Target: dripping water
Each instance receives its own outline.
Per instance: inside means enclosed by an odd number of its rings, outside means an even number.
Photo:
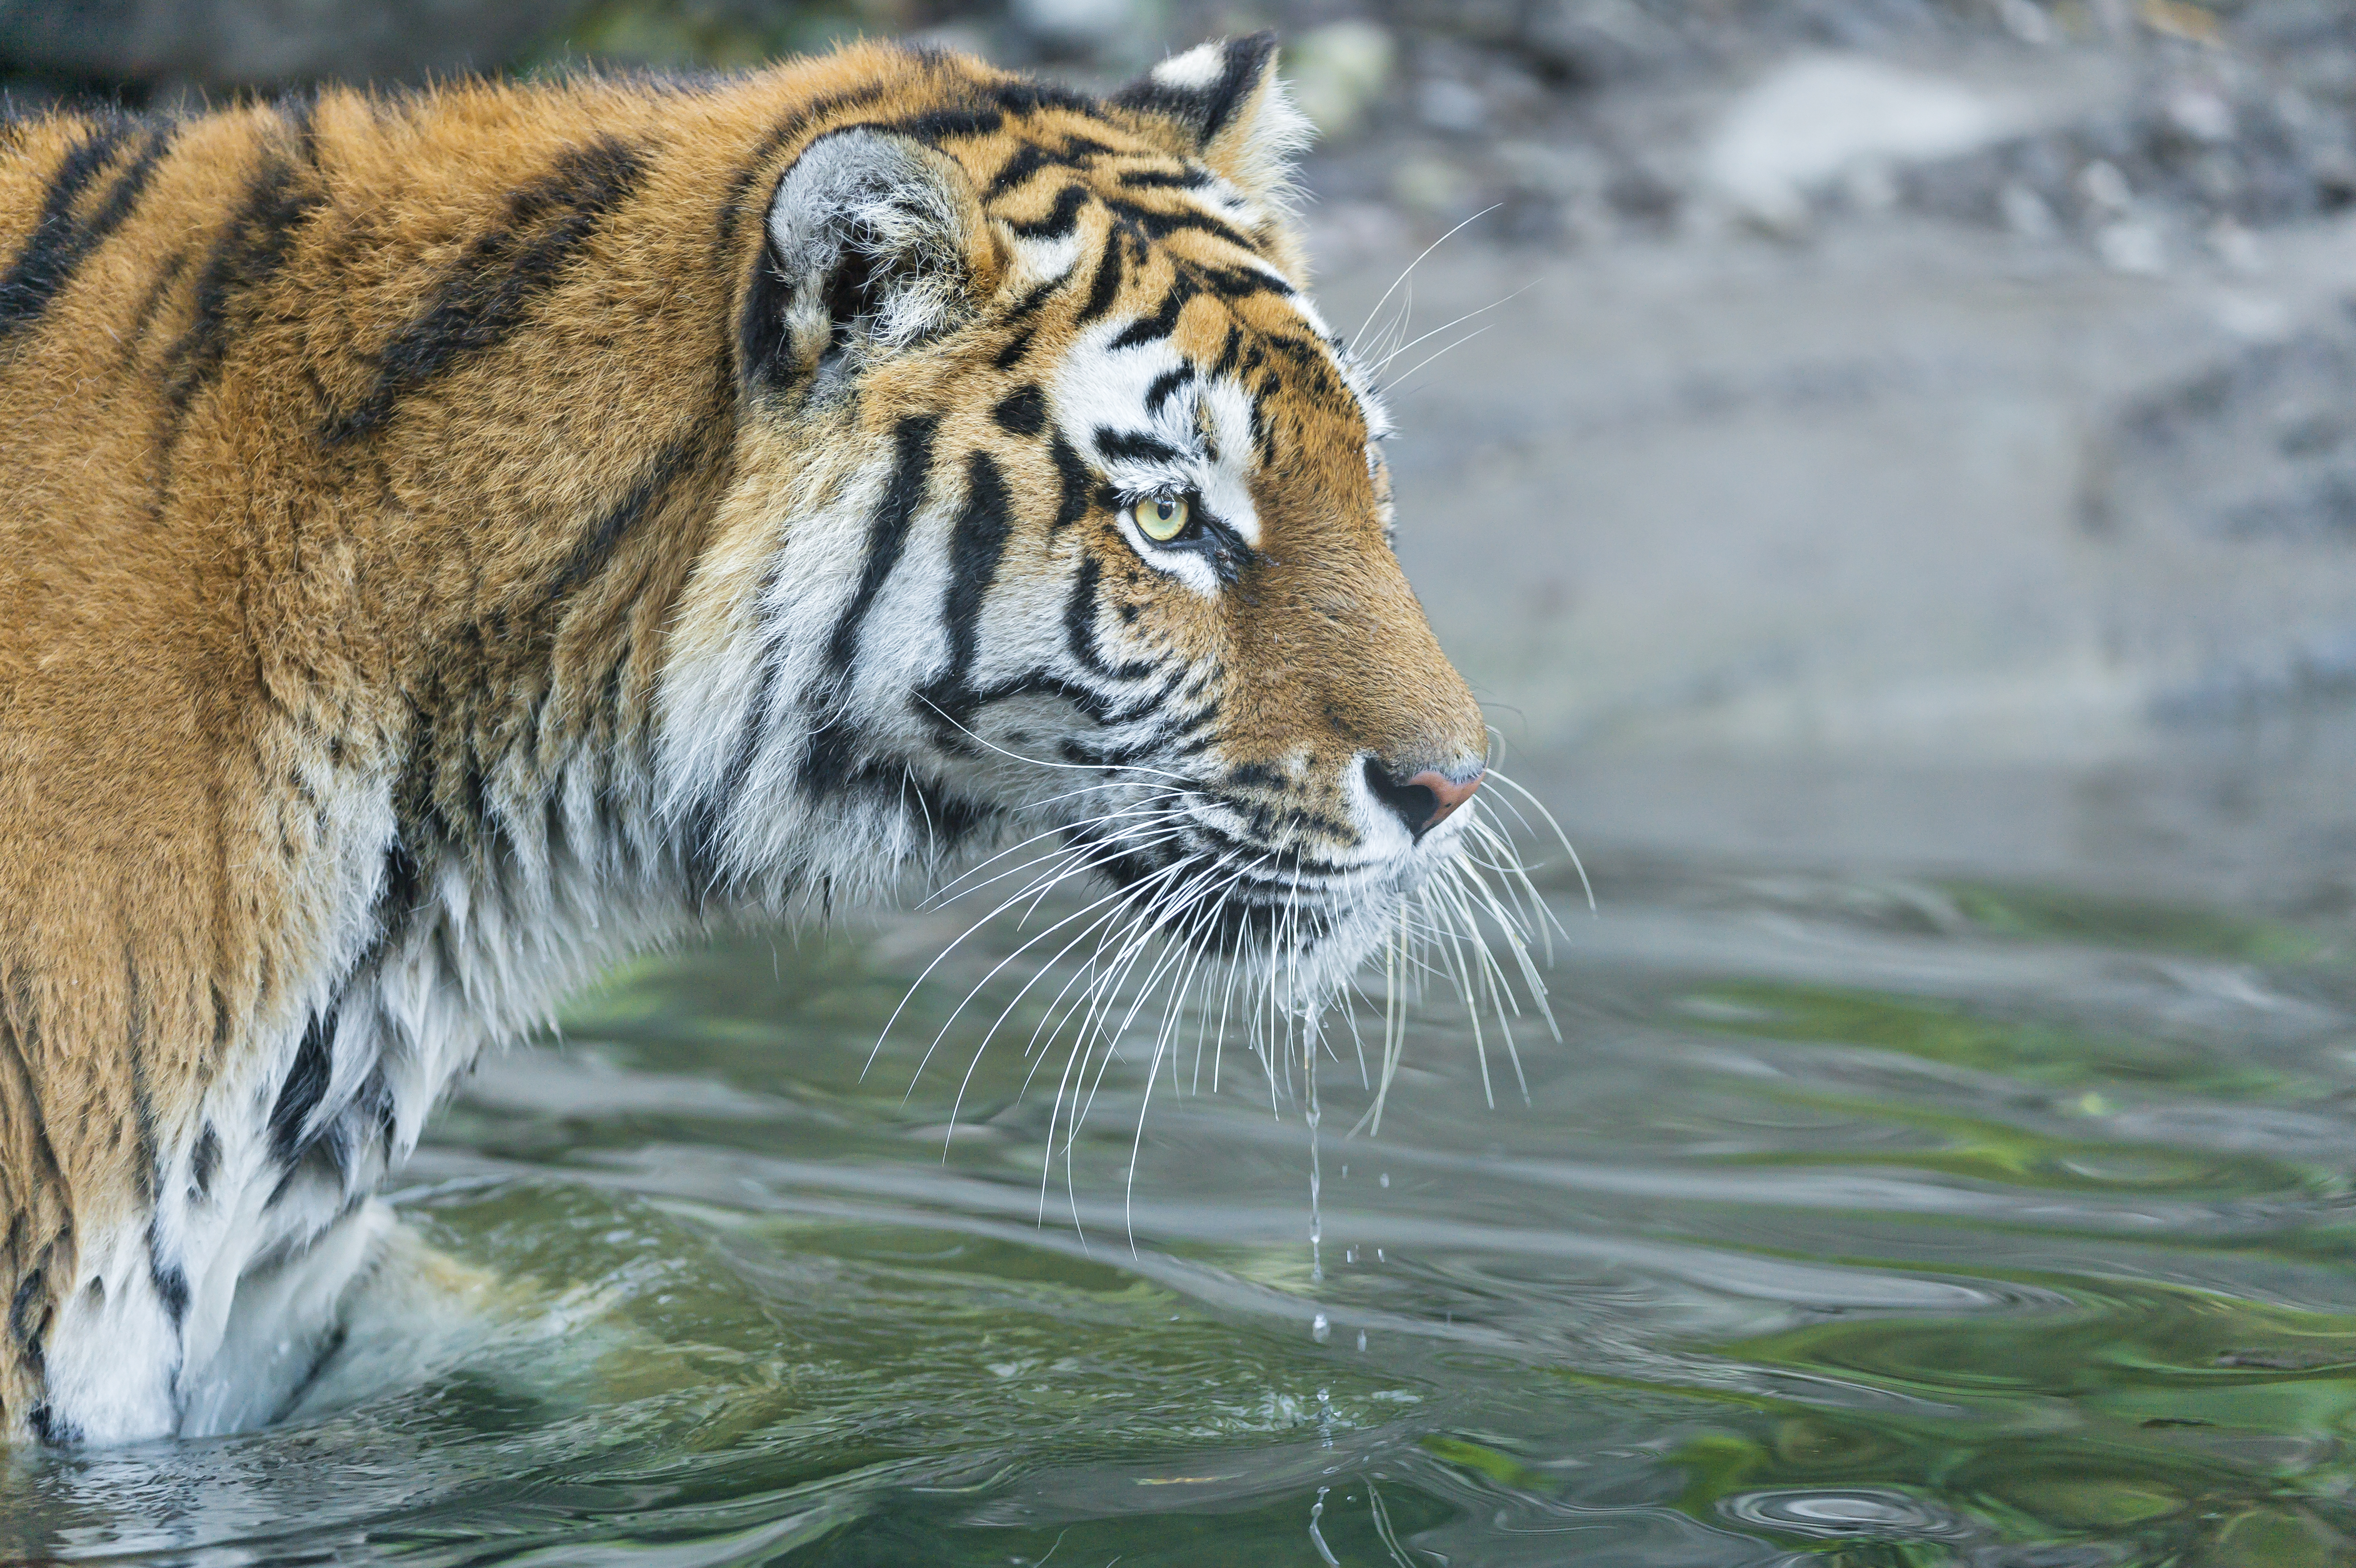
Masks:
[[[1324,1499],[1331,1488],[1327,1487],[1319,1487],[1311,1511],[1308,1532],[1320,1559],[1330,1568],[1340,1568],[1340,1562],[1328,1546],[1322,1534],[1320,1523],[1324,1508]]]
[[[1310,1147],[1310,1278],[1312,1285],[1322,1284],[1322,1183],[1320,1134],[1322,1116],[1317,1087],[1316,1031],[1313,1026],[1304,1030],[1303,1060],[1306,1092],[1306,1117]]]
[[[1319,1144],[1319,1114],[1315,1105],[1313,1085],[1311,1092],[1311,1106],[1308,1115],[1311,1151],[1309,1243],[1311,1262],[1310,1278],[1312,1285],[1323,1283],[1321,1186],[1318,1164]]]

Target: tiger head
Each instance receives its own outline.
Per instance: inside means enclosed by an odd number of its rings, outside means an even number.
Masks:
[[[927,59],[925,95],[817,111],[748,201],[736,353],[743,397],[735,482],[678,620],[660,714],[664,798],[734,878],[830,892],[982,838],[1061,841],[1060,869],[1109,877],[1134,912],[1187,939],[1281,952],[1314,986],[1336,983],[1379,942],[1403,895],[1459,856],[1487,743],[1482,712],[1435,641],[1394,553],[1383,412],[1365,375],[1312,307],[1286,199],[1289,160],[1304,137],[1264,36],[1194,48],[1102,102],[998,75],[968,60]]]

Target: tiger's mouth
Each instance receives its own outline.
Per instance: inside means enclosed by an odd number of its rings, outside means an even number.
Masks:
[[[1092,797],[1102,806],[1023,843],[1054,845],[1005,870],[993,857],[941,891],[960,895],[998,884],[968,936],[1001,913],[1014,912],[1012,946],[942,1024],[926,1060],[991,979],[1012,970],[1016,987],[967,1050],[976,1063],[1001,1033],[1055,1085],[1047,1160],[1068,1152],[1105,1072],[1117,1062],[1144,1072],[1137,1136],[1157,1078],[1184,1072],[1194,1090],[1219,1091],[1222,1058],[1239,1046],[1272,1094],[1316,1104],[1318,1072],[1344,1065],[1368,1096],[1359,1125],[1375,1131],[1407,1046],[1408,1007],[1436,981],[1465,1008],[1488,1087],[1490,1051],[1501,1048],[1520,1081],[1516,1032],[1541,1026],[1558,1038],[1539,969],[1559,928],[1527,866],[1491,812],[1469,801],[1435,831],[1347,849],[1304,840],[1249,837],[1212,790],[1175,786],[1166,773],[1155,787]],[[1060,889],[1076,895],[1042,915],[1043,902]]]
[[[1425,834],[1360,834],[1352,844],[1251,830],[1269,817],[1263,805],[1162,775],[1163,782],[1089,795],[1102,808],[1051,827],[943,886],[937,901],[990,892],[984,921],[1011,910],[1034,911],[1058,891],[1081,899],[1079,910],[1035,932],[1018,952],[1040,945],[1044,963],[1074,962],[1089,973],[1083,984],[1108,995],[1159,990],[1158,1001],[1175,1013],[1209,984],[1258,987],[1277,1012],[1311,1019],[1364,990],[1361,971],[1392,947],[1390,989],[1443,979],[1467,1002],[1506,1019],[1546,1007],[1535,954],[1546,951],[1555,922],[1518,850],[1489,809],[1472,802]]]
[[[1100,826],[1084,825],[1066,830],[1073,847],[1094,859],[1095,869],[1112,887],[1137,899],[1140,916],[1173,923],[1191,938],[1226,945],[1254,944],[1272,954],[1314,951],[1357,920],[1368,905],[1387,905],[1409,892],[1457,854],[1457,840],[1414,844],[1400,853],[1347,857],[1321,845],[1257,838],[1233,830],[1231,814],[1215,805],[1209,809],[1176,809],[1151,828],[1109,832]]]

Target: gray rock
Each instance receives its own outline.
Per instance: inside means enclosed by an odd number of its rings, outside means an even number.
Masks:
[[[1505,46],[1513,44],[1519,37],[1526,0],[1406,0],[1399,7],[1400,19],[1414,28],[1483,45]]]
[[[2356,319],[2346,315],[2309,325],[2281,342],[2261,345],[2205,372],[2139,400],[2126,409],[2109,443],[2109,471],[2090,519],[2100,528],[2151,530],[2196,539],[2356,545]]]
[[[1676,34],[1632,0],[1534,0],[1523,21],[1518,40],[1536,62],[1580,84],[1601,84],[1638,75],[1675,58],[1684,47]]]

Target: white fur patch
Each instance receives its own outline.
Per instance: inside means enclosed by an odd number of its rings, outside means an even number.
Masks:
[[[1151,69],[1149,76],[1158,84],[1179,91],[1198,91],[1211,88],[1219,82],[1226,68],[1226,47],[1215,40],[1166,59]]]
[[[1118,494],[1131,499],[1163,494],[1198,494],[1215,517],[1256,548],[1262,533],[1248,485],[1255,459],[1250,396],[1232,376],[1210,381],[1166,339],[1117,348],[1109,347],[1132,323],[1119,318],[1092,326],[1074,346],[1049,387],[1056,421],[1102,470]],[[1183,369],[1189,376],[1155,407],[1147,404],[1155,382]],[[1151,442],[1169,453],[1141,454],[1132,450],[1137,442]]]

